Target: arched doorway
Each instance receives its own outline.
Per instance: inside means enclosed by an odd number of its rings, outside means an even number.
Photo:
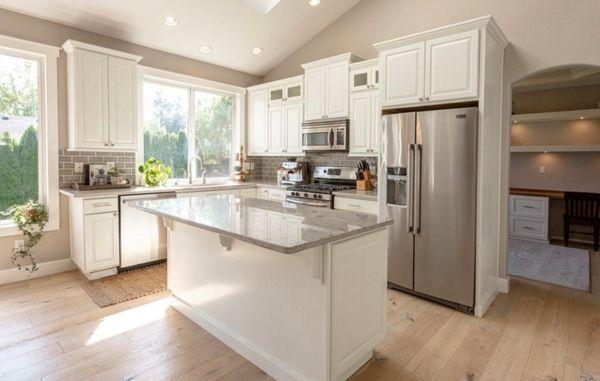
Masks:
[[[516,276],[578,289],[589,289],[590,259],[595,260],[598,253],[593,250],[593,227],[586,225],[564,224],[565,200],[573,192],[600,194],[600,66],[584,65],[569,65],[542,70],[519,79],[511,84],[511,100],[509,176],[507,272],[509,277]],[[570,248],[564,247],[567,239]]]

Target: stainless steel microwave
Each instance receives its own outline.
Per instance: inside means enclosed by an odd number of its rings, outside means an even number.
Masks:
[[[344,151],[348,149],[348,141],[349,119],[337,119],[333,120],[308,122],[302,123],[302,149],[305,151]]]

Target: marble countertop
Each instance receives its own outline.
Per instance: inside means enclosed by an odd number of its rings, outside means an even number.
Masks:
[[[144,200],[129,202],[130,206],[153,214],[257,245],[272,250],[287,254],[292,254],[307,249],[354,236],[392,224],[392,220],[371,214],[298,205],[288,205],[284,203],[232,195],[214,195],[208,196]]]
[[[364,191],[360,190],[353,189],[349,190],[337,191],[333,192],[334,197],[335,196],[346,198],[358,199],[368,201],[374,201],[376,202],[378,198],[377,194],[377,190]]]
[[[61,188],[59,192],[69,197],[82,198],[95,198],[112,197],[126,195],[147,194],[154,193],[173,192],[173,191],[181,193],[204,190],[208,191],[225,189],[240,189],[260,187],[271,187],[285,189],[275,183],[277,181],[259,180],[246,182],[227,181],[227,182],[189,185],[152,187],[134,186],[130,188],[111,189],[101,190],[75,190],[71,188]]]

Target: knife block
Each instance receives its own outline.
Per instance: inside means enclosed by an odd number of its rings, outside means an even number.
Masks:
[[[363,179],[364,180],[357,180],[356,182],[356,186],[357,190],[359,190],[368,191],[373,189],[373,186],[371,180],[371,175],[370,171],[366,170],[368,171],[362,171]]]

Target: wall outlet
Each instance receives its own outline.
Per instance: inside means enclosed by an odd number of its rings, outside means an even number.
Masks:
[[[110,171],[115,165],[115,163],[113,162],[108,162],[106,163],[107,169],[107,171]]]
[[[24,240],[15,240],[14,245],[16,250],[23,250],[25,248],[25,244]]]
[[[541,174],[545,174],[546,172],[546,167],[544,166],[539,166],[539,173]]]
[[[82,162],[75,162],[74,165],[74,173],[83,173],[83,167],[84,163]]]

